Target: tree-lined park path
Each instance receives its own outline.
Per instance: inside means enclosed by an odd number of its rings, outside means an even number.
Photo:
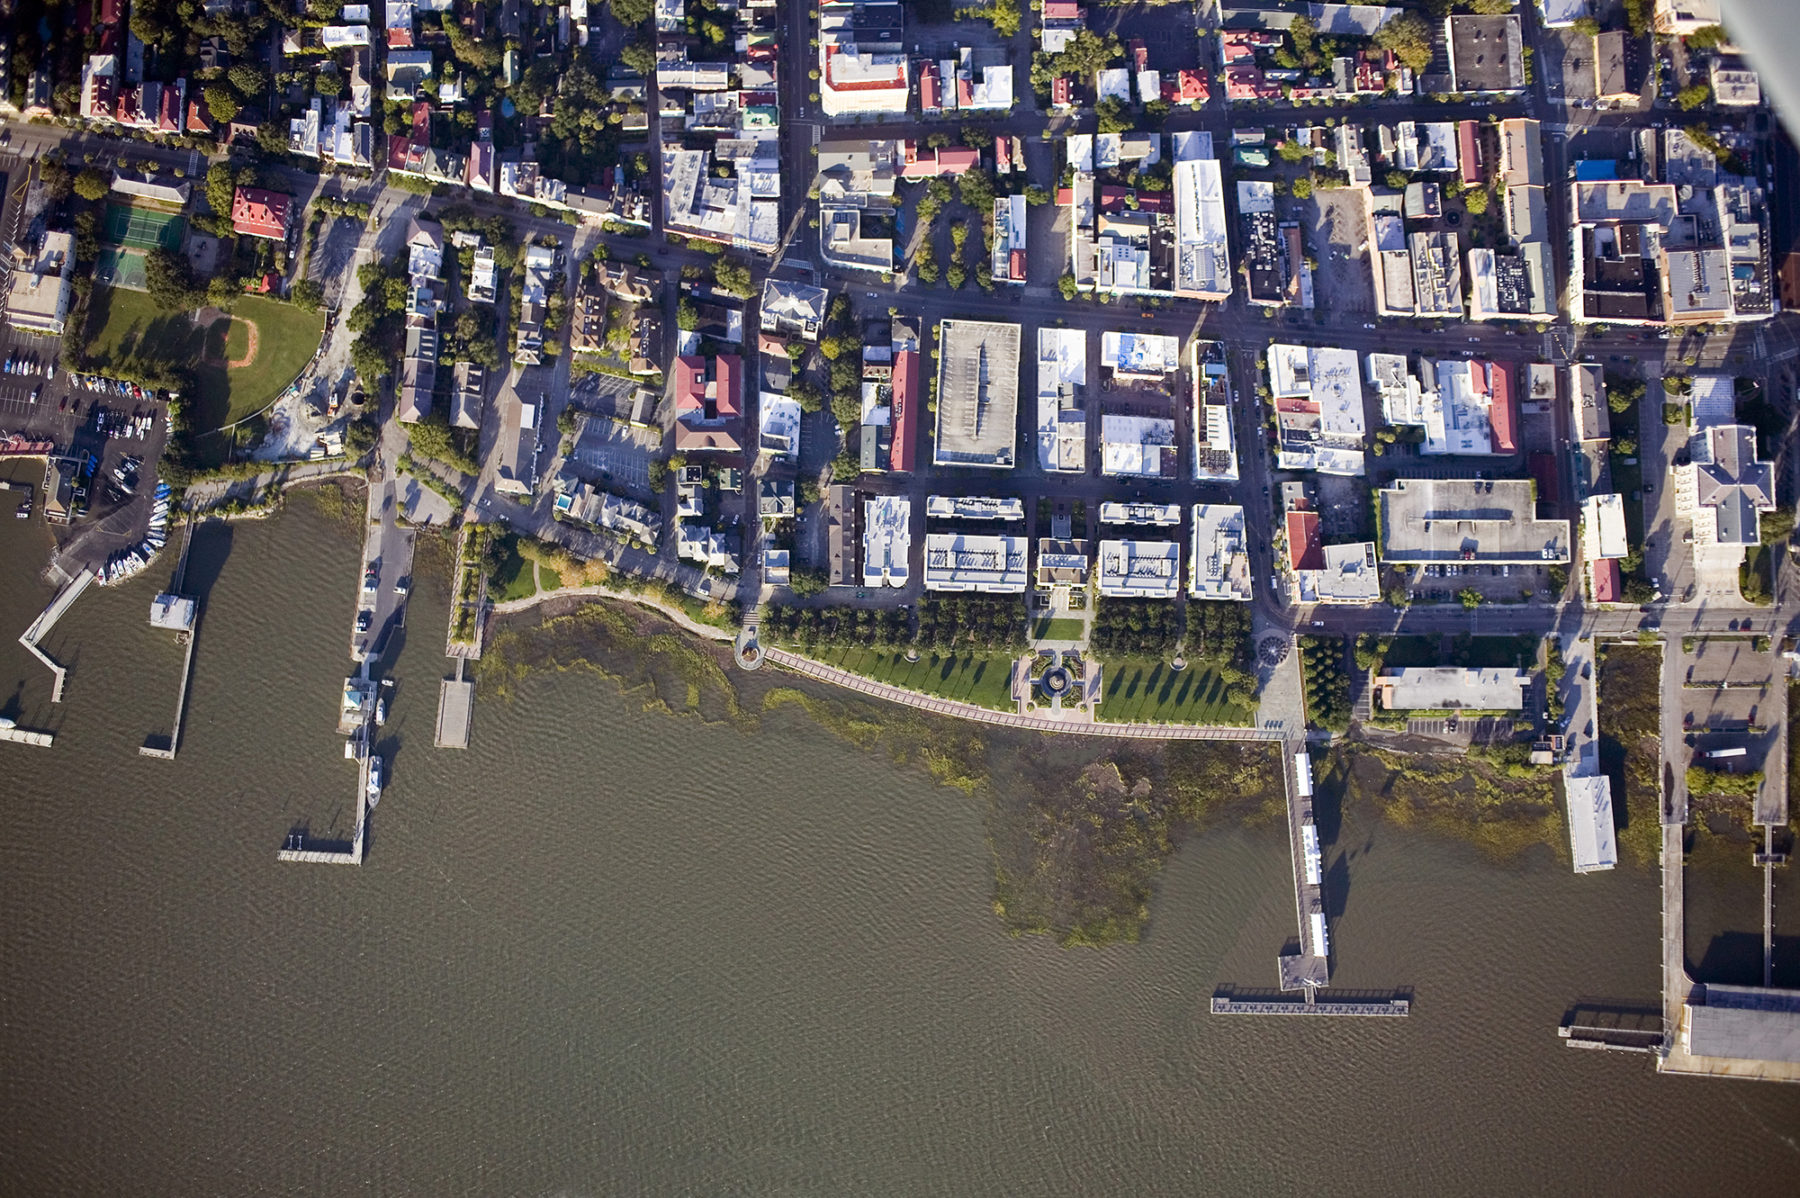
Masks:
[[[1278,742],[1285,738],[1282,729],[1220,725],[1114,723],[1060,720],[1052,717],[1000,711],[904,689],[810,659],[780,648],[763,648],[763,655],[769,660],[796,673],[872,697],[937,714],[1024,730],[1119,738],[1167,740],[1260,741]]]

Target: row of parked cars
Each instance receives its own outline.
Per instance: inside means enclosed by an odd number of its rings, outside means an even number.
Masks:
[[[112,394],[137,400],[156,400],[158,396],[153,388],[149,388],[123,380],[112,379],[99,375],[78,373],[71,376],[76,386],[86,390],[104,394]]]
[[[42,376],[52,381],[55,377],[57,367],[54,361],[42,362],[37,355],[27,354],[20,351],[12,351],[0,365],[0,374],[24,376]]]

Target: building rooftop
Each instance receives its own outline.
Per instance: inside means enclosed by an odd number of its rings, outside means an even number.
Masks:
[[[1006,323],[944,320],[939,329],[940,365],[934,458],[935,465],[1011,469],[1015,456],[1021,325]]]
[[[930,519],[950,519],[1015,521],[1024,519],[1024,504],[1022,499],[1015,497],[1004,498],[968,495],[947,496],[943,495],[927,496],[926,513]]]
[[[1316,568],[1296,569],[1300,601],[1306,603],[1363,604],[1376,602],[1381,596],[1379,574],[1373,542],[1350,543],[1308,547],[1307,557],[1318,562]],[[1317,525],[1316,516],[1310,525],[1302,522],[1302,531],[1316,533]],[[1291,529],[1294,515],[1314,516],[1310,513],[1289,513]]]
[[[1585,442],[1610,440],[1610,411],[1607,401],[1602,367],[1595,363],[1574,363],[1569,366],[1569,385],[1578,439]]]
[[[1197,599],[1248,601],[1252,598],[1251,566],[1247,549],[1245,515],[1241,505],[1197,504],[1192,507],[1193,539],[1190,561],[1190,595]]]
[[[982,535],[959,533],[927,533],[925,549],[924,584],[927,589],[948,592],[1023,593],[1028,583],[1028,538],[1015,535]]]
[[[1568,562],[1572,556],[1568,521],[1538,519],[1530,480],[1399,479],[1377,493],[1382,557],[1385,562],[1418,564],[1461,561],[1532,564]]]
[[[1760,544],[1760,513],[1776,506],[1772,463],[1758,460],[1754,427],[1733,424],[1707,427],[1689,440],[1697,540],[1714,544],[1747,546]]]
[[[1584,873],[1610,869],[1618,863],[1614,815],[1610,791],[1610,779],[1591,761],[1566,766],[1564,772],[1564,789],[1567,806],[1573,867],[1575,872]]]
[[[1099,594],[1108,597],[1151,598],[1175,598],[1179,591],[1181,545],[1174,541],[1103,540],[1098,545],[1097,575]]]
[[[1524,707],[1525,695],[1531,679],[1526,671],[1515,669],[1468,669],[1452,667],[1413,667],[1382,672],[1375,681],[1375,692],[1382,708],[1390,711],[1421,710],[1516,711]]]
[[[1087,421],[1085,394],[1087,379],[1087,333],[1083,330],[1043,326],[1038,329],[1038,367],[1036,436],[1039,466],[1043,470],[1081,471],[1086,469],[1085,453]]]
[[[1509,92],[1522,90],[1525,86],[1520,18],[1513,14],[1493,16],[1458,14],[1446,18],[1446,36],[1454,92]]]
[[[1800,1063],[1800,990],[1742,987],[1707,983],[1702,987],[1703,1001],[1698,1004],[1690,1000],[1684,1009],[1684,1042],[1689,1052],[1696,1056]]]
[[[866,587],[905,587],[909,580],[911,503],[907,498],[900,496],[877,496],[864,501],[863,552],[862,580]]]
[[[1583,503],[1584,542],[1590,558],[1622,558],[1628,555],[1629,547],[1622,496],[1617,493],[1591,494]]]

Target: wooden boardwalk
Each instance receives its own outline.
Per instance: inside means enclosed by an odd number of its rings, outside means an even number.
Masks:
[[[1410,999],[1397,997],[1371,1000],[1311,1000],[1240,999],[1216,994],[1211,1001],[1211,1014],[1359,1017],[1405,1017],[1410,1015]]]
[[[61,703],[68,671],[38,647],[38,642],[49,633],[61,617],[95,578],[93,570],[84,569],[59,592],[19,639],[20,643],[43,664],[52,671],[54,678],[51,702]]]
[[[1115,738],[1143,739],[1281,742],[1284,735],[1280,729],[1229,726],[1173,724],[1133,724],[1075,721],[989,709],[901,688],[818,662],[783,649],[764,648],[765,658],[794,672],[874,698],[946,716],[1023,730]]]

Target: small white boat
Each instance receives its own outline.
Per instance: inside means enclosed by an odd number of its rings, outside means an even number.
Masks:
[[[386,724],[387,710],[386,698],[379,699],[376,708],[375,721],[378,727]]]
[[[378,802],[383,788],[383,759],[378,755],[371,755],[369,763],[369,774],[367,788],[368,807],[373,808]]]

